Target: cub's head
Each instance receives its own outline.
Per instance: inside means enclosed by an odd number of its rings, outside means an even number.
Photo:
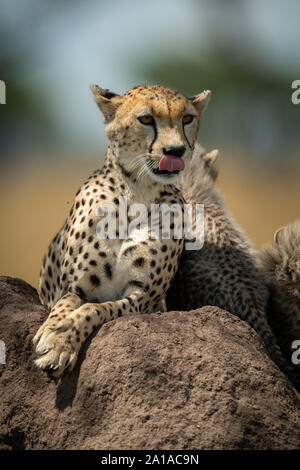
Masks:
[[[135,174],[136,179],[140,179],[147,175],[159,183],[174,183],[185,166],[185,160],[191,158],[199,127],[200,118],[208,103],[210,96],[210,91],[205,91],[195,96],[188,98],[173,90],[160,86],[140,86],[132,89],[122,96],[113,93],[108,90],[102,89],[96,85],[91,86],[95,100],[103,114],[106,126],[105,131],[117,163],[127,174]]]
[[[298,308],[300,308],[300,219],[277,230],[274,235],[274,243],[265,246],[262,250],[257,253],[257,263],[260,270],[265,274],[268,281],[276,286],[281,291],[283,295],[287,294],[292,298],[297,299]]]

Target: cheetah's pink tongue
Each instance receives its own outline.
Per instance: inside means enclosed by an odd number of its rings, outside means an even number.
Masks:
[[[165,155],[160,159],[159,166],[159,170],[166,170],[170,172],[176,171],[180,171],[184,170],[185,165],[183,160],[179,157],[177,157],[170,155]]]

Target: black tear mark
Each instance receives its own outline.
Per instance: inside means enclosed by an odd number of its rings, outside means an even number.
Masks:
[[[183,132],[185,139],[188,144],[190,149],[193,150],[194,150],[194,148],[190,143],[187,138],[185,131],[184,124],[182,124]]]
[[[154,134],[155,133],[154,137],[150,145],[149,149],[149,153],[151,154],[153,149],[153,146],[156,140],[158,135],[155,120],[153,123]]]

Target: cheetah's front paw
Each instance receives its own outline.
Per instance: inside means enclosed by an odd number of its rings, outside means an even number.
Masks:
[[[80,342],[78,342],[76,337],[71,329],[63,331],[54,331],[48,328],[43,330],[43,331],[36,346],[36,352],[40,357],[35,360],[35,364],[40,368],[46,371],[51,372],[53,376],[59,377],[64,371],[66,369],[72,370],[75,365],[80,347]]]

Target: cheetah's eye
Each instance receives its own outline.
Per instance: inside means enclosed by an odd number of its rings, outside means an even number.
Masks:
[[[148,115],[143,116],[139,117],[138,118],[138,119],[142,124],[147,125],[152,125],[154,124],[154,120],[152,116]]]
[[[189,124],[193,121],[194,117],[193,115],[188,114],[184,116],[182,120],[183,124]]]

